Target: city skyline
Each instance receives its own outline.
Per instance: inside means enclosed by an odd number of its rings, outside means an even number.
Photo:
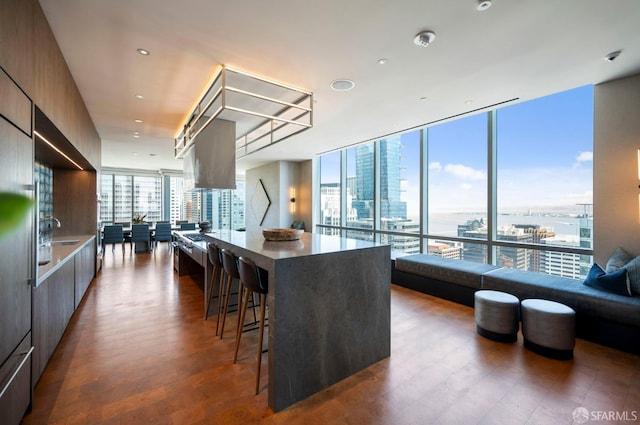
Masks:
[[[592,203],[593,169],[593,86],[584,86],[575,89],[502,108],[496,111],[497,130],[497,203],[499,212],[517,211],[569,207],[579,211],[577,204]],[[485,112],[426,128],[425,134],[428,150],[425,160],[428,177],[429,211],[433,213],[486,211],[487,195],[487,116]],[[401,139],[401,201],[407,202],[407,217],[416,217],[420,210],[420,129],[393,136]],[[321,156],[322,168],[321,179],[322,183],[340,180],[339,152]],[[347,162],[347,178],[356,176],[356,167]],[[369,143],[360,146],[374,145]]]

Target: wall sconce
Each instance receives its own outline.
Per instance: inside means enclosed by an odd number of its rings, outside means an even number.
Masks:
[[[289,209],[292,214],[296,212],[296,205],[295,188],[291,187],[289,190],[290,203],[290,207]]]
[[[640,147],[637,151],[638,161],[638,166],[637,164],[638,172],[638,179],[640,182]],[[640,189],[640,184],[639,187]]]

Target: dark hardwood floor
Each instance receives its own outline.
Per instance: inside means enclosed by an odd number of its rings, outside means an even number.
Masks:
[[[572,411],[579,406],[592,411],[617,411],[629,418],[640,417],[640,357],[577,339],[574,361],[550,360],[523,349],[521,334],[517,344],[499,344],[476,335],[472,309],[392,285],[392,344],[391,357],[275,415],[267,406],[267,354],[263,356],[261,393],[254,396],[256,331],[244,334],[237,364],[233,365],[234,332],[226,332],[223,341],[215,337],[215,315],[205,322],[202,317],[202,284],[189,277],[178,278],[173,272],[171,255],[163,244],[152,254],[135,254],[107,249],[104,265],[72,320],[35,390],[33,411],[25,417],[24,424],[349,424],[572,424]],[[227,329],[233,329],[236,314],[231,314]]]

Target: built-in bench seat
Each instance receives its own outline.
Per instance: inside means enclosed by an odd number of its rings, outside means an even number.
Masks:
[[[521,299],[536,298],[551,300],[567,305],[576,311],[576,335],[581,338],[635,353],[640,354],[640,297],[630,297],[602,291],[585,285],[582,281],[539,273],[507,268],[501,268],[485,273],[482,277],[482,289],[490,289],[510,293]]]
[[[475,291],[482,289],[491,289],[513,294],[520,299],[537,298],[559,302],[576,310],[576,335],[581,338],[630,352],[640,354],[640,297],[628,297],[598,290],[585,285],[582,281],[554,276],[546,274],[506,268],[460,260],[455,260],[422,254],[395,257],[392,278],[393,283],[418,291],[473,307]]]
[[[481,288],[482,280],[482,274],[499,268],[496,266],[423,254],[415,254],[396,258],[392,277],[392,281],[397,284],[411,289],[469,306],[473,306],[475,292]]]

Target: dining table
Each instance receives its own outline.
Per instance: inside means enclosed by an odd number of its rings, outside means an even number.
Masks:
[[[268,404],[276,413],[390,356],[390,311],[391,253],[389,244],[304,232],[298,241],[267,241],[260,230],[235,231],[218,229],[204,234],[206,241],[232,251],[235,256],[248,257],[268,272]]]

